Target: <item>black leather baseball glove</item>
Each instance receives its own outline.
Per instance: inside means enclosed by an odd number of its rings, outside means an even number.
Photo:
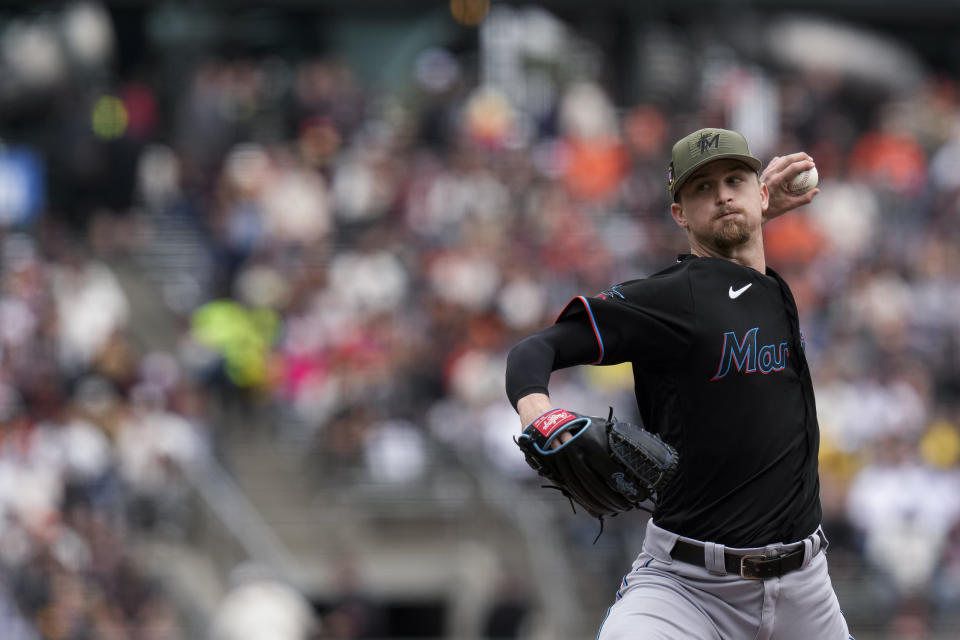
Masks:
[[[530,466],[593,516],[601,518],[632,510],[648,499],[657,499],[676,474],[678,462],[678,453],[660,438],[638,426],[618,421],[610,414],[607,419],[582,415],[563,409],[554,409],[537,418],[515,439]],[[569,432],[572,437],[554,448],[554,444],[562,434]]]

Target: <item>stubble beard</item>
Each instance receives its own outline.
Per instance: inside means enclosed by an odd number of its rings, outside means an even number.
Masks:
[[[714,236],[714,245],[723,252],[727,252],[730,250],[748,243],[752,236],[751,231],[745,220],[733,219],[723,221],[720,228]]]

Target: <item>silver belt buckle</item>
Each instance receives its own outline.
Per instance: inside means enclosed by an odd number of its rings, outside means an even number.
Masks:
[[[762,561],[767,559],[767,557],[763,555],[745,555],[741,557],[740,568],[740,578],[755,580],[762,579],[762,576],[758,575],[748,575],[747,572],[748,569],[746,563],[747,560],[755,560]]]

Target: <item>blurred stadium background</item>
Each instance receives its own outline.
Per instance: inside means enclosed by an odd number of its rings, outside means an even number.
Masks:
[[[540,487],[509,438],[520,427],[502,392],[505,351],[520,337],[545,324],[570,297],[658,269],[686,247],[669,217],[664,165],[672,139],[702,125],[741,129],[762,158],[804,149],[817,159],[823,191],[812,207],[766,226],[769,260],[792,284],[801,309],[821,414],[823,498],[835,586],[857,639],[935,639],[960,637],[960,38],[960,12],[947,0],[551,2],[335,0],[90,2],[1,2],[0,15],[0,636],[5,640],[288,640],[406,638],[513,638],[557,640],[592,637],[640,543],[644,514],[613,519],[596,543],[597,523]],[[569,407],[633,416],[629,372],[616,367],[555,374],[553,396]]]

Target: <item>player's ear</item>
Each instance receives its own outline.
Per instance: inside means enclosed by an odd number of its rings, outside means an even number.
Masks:
[[[688,226],[687,220],[682,205],[676,202],[671,204],[671,214],[676,223],[683,228],[687,228]]]
[[[761,211],[765,213],[767,210],[769,205],[770,195],[768,186],[761,180],[759,184],[761,195]]]

